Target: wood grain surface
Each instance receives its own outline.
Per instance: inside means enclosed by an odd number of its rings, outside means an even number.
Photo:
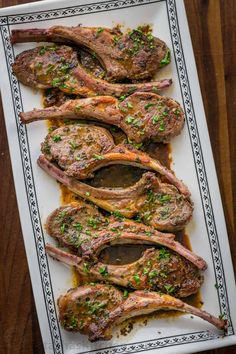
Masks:
[[[235,222],[234,217],[236,209],[236,186],[235,182],[236,174],[236,156],[235,152],[236,122],[235,118],[236,102],[236,0],[185,0],[186,8],[198,71],[207,119],[210,136],[223,202],[234,266],[236,271],[236,251]],[[3,113],[0,105],[0,204],[0,223],[1,237],[0,270],[0,353],[9,354],[43,354],[44,351],[35,308],[19,219],[11,168]],[[203,352],[210,354],[236,354],[236,346]],[[0,6],[3,7],[28,2],[19,0],[0,0]]]

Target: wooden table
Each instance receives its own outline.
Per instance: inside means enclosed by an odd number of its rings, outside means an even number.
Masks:
[[[235,151],[236,123],[235,117],[236,101],[236,0],[185,0],[186,7],[196,60],[211,140],[223,202],[232,254],[235,270],[236,268],[236,238],[234,238],[235,224],[234,217],[236,210],[236,184],[232,182],[236,180],[236,155]],[[7,141],[2,110],[0,106],[1,117],[0,122],[0,194],[1,199],[0,216],[1,243],[0,262],[0,312],[1,316],[0,347],[0,353],[9,354],[43,354],[44,352],[32,293],[30,280],[17,208]],[[236,353],[236,346],[204,352],[210,354],[231,354]],[[26,0],[0,0],[1,7],[30,2]]]

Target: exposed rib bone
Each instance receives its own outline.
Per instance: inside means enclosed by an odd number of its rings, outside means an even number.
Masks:
[[[199,256],[187,249],[183,245],[167,236],[166,238],[166,234],[153,230],[153,234],[147,235],[138,233],[138,227],[136,233],[132,233],[125,231],[125,223],[121,222],[122,227],[120,233],[118,234],[115,232],[111,233],[109,229],[115,229],[116,227],[113,223],[108,226],[108,230],[105,230],[98,233],[98,237],[93,239],[88,243],[81,244],[83,255],[88,255],[89,257],[93,257],[99,254],[104,248],[115,245],[120,244],[139,244],[160,245],[164,246],[174,251],[182,256],[187,259],[195,265],[201,270],[205,270],[207,266],[206,262]],[[117,226],[117,231],[120,229]],[[126,222],[128,225],[129,221]]]
[[[66,206],[62,206],[53,211],[47,218],[46,227],[47,233],[52,237],[59,241],[59,243],[79,253],[84,258],[88,257],[96,260],[98,255],[105,247],[117,244],[143,244],[164,246],[172,250],[187,259],[202,270],[206,269],[207,265],[203,259],[186,248],[180,243],[174,240],[176,235],[172,234],[159,232],[153,228],[132,220],[124,219],[119,216],[108,216],[104,217],[94,205],[80,201]],[[61,233],[61,227],[65,228]]]
[[[32,111],[20,113],[21,121],[26,124],[37,120],[50,119],[56,120],[67,119],[77,119],[82,118],[91,119],[95,119],[102,122],[115,125],[122,129],[130,139],[138,143],[146,140],[150,140],[162,142],[168,142],[170,138],[179,134],[183,128],[184,118],[184,114],[179,104],[175,101],[169,98],[157,95],[153,93],[141,93],[137,92],[128,97],[121,103],[113,97],[106,96],[102,96],[84,99],[77,99],[68,101],[59,107],[51,107],[44,109],[35,109]]]
[[[142,79],[149,78],[154,75],[157,70],[164,66],[163,59],[169,54],[169,50],[164,42],[141,29],[131,31],[130,33],[123,34],[120,30],[104,28],[99,32],[99,28],[78,26],[74,27],[58,26],[54,26],[47,29],[33,29],[13,30],[11,36],[11,43],[43,41],[50,41],[62,43],[70,43],[85,47],[91,52],[96,54],[107,71],[107,79],[118,81],[128,78],[137,80]],[[135,49],[135,55],[130,54],[131,49]],[[143,44],[137,46],[137,41]]]
[[[146,191],[151,187],[150,175],[146,174],[134,185],[130,187],[126,188],[116,188],[112,189],[106,188],[95,188],[89,185],[83,183],[79,181],[74,178],[67,176],[64,171],[63,171],[50,162],[42,155],[38,158],[38,165],[53,178],[60,182],[73,192],[83,198],[93,202],[93,203],[106,210],[112,212],[119,210],[120,214],[126,217],[132,217],[137,214],[139,209],[143,202],[146,198]]]
[[[155,292],[141,291],[135,291],[129,294],[125,300],[121,291],[112,286],[101,284],[94,285],[86,285],[70,290],[65,294],[59,297],[58,302],[60,321],[62,325],[66,330],[73,331],[78,331],[87,335],[90,341],[104,340],[108,340],[112,338],[112,332],[113,328],[126,319],[140,315],[148,314],[158,310],[176,310],[191,314],[201,318],[221,330],[226,329],[226,321],[217,318],[205,311],[196,308],[180,300],[168,295],[162,295]],[[89,302],[85,303],[88,298]]]
[[[168,252],[168,258],[163,259],[160,255],[160,250],[151,248],[146,250],[143,254],[140,259],[132,263],[123,265],[117,265],[105,264],[101,262],[88,263],[79,257],[57,248],[47,243],[46,249],[48,254],[54,258],[68,265],[74,265],[79,273],[83,276],[87,274],[94,279],[100,281],[104,281],[126,287],[136,289],[145,289],[160,290],[166,293],[170,291],[178,297],[186,297],[197,292],[203,282],[203,278],[199,273],[198,268],[184,258],[177,255],[173,252]]]

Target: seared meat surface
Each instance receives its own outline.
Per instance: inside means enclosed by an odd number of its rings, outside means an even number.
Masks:
[[[144,141],[168,142],[173,137],[179,134],[183,128],[184,120],[184,114],[182,109],[178,103],[170,98],[157,95],[153,93],[138,92],[133,94],[120,103],[116,98],[104,96],[84,99],[76,99],[68,101],[59,107],[51,107],[43,109],[39,109],[19,114],[23,123],[29,123],[36,120],[47,119],[59,120],[64,119],[80,119],[78,118],[95,119],[105,123],[114,125],[122,129],[130,140],[140,143]]]
[[[159,294],[155,292],[137,291],[127,294],[122,292],[116,288],[112,286],[104,284],[97,284],[93,285],[87,285],[72,289],[58,298],[59,317],[61,325],[68,331],[79,331],[80,333],[88,335],[89,341],[104,340],[108,340],[112,338],[112,329],[118,324],[129,318],[143,314],[147,314],[159,310],[176,310],[192,314],[205,320],[220,329],[225,329],[226,325],[225,321],[217,318],[204,311],[187,304],[180,300],[169,295]]]
[[[192,216],[193,206],[189,198],[179,193],[175,187],[168,184],[162,183],[159,180],[152,172],[145,173],[139,181],[130,187],[122,188],[96,188],[83,183],[72,177],[67,176],[67,174],[50,162],[42,155],[38,160],[38,164],[44,171],[63,184],[70,190],[81,197],[92,202],[103,209],[112,212],[117,212],[121,215],[129,218],[136,216],[146,224],[154,227],[160,230],[171,231],[176,231],[184,228]]]
[[[158,249],[150,248],[143,252],[143,256],[135,262],[123,265],[117,265],[105,264],[101,262],[89,262],[78,256],[65,251],[48,244],[46,249],[48,254],[66,264],[75,266],[77,271],[83,277],[89,276],[89,280],[103,281],[125,287],[135,289],[149,289],[171,294],[177,297],[186,297],[197,292],[203,282],[203,278],[197,267],[185,258],[174,252],[165,248]]]
[[[67,170],[75,161],[82,160],[88,160],[95,156],[99,156],[111,150],[114,145],[113,139],[110,133],[104,128],[91,125],[79,125],[66,125],[54,130],[46,136],[45,140],[42,144],[41,149],[44,154],[49,161],[56,161],[63,170]]]
[[[68,75],[72,69],[78,66],[77,52],[70,47],[63,45],[60,46],[53,45],[49,46],[43,46],[28,50],[21,53],[17,56],[13,66],[13,70],[19,81],[26,85],[34,88],[45,89],[62,85],[68,80]]]
[[[152,158],[145,153],[138,150],[131,145],[127,144],[120,144],[115,146],[114,141],[110,133],[103,128],[90,125],[67,125],[54,130],[48,134],[41,146],[41,150],[48,160],[56,163],[69,175],[81,179],[85,179],[93,177],[93,172],[105,166],[112,164],[127,164],[137,166],[143,169],[152,170],[157,172],[178,189],[184,196],[189,197],[190,193],[188,189],[182,181],[178,180],[172,172],[164,166],[157,160]]]
[[[46,29],[37,29],[13,30],[11,38],[12,43],[32,41],[50,41],[63,43],[73,43],[87,48],[99,58],[106,71],[106,79],[114,81],[120,81],[127,78],[133,80],[146,79],[151,77],[162,67],[170,62],[170,53],[165,43],[159,39],[153,36],[148,26],[135,29],[123,34],[118,28],[110,29],[106,28],[84,27],[79,26],[75,27],[56,26]]]
[[[84,244],[89,245],[94,235],[103,230],[107,227],[108,223],[107,219],[101,214],[95,206],[82,202],[80,203],[75,203],[68,206],[58,208],[50,214],[47,220],[46,225],[46,230],[49,235],[58,240],[61,245],[66,246],[79,253]]]
[[[70,47],[63,45],[54,45],[52,46],[42,46],[20,53],[16,58],[12,67],[15,74],[19,81],[28,86],[39,89],[57,88],[66,93],[87,97],[101,95],[107,95],[119,97],[123,95],[128,95],[136,91],[142,91],[153,92],[171,85],[172,81],[167,79],[145,83],[129,84],[118,84],[110,83],[90,73],[84,68],[79,63],[76,51]]]
[[[202,270],[206,268],[206,263],[203,259],[187,249],[178,242],[174,240],[175,235],[160,232],[151,227],[145,225],[134,221],[122,218],[119,214],[112,215],[104,217],[98,210],[97,207],[81,201],[76,203],[58,208],[49,215],[47,219],[46,226],[47,233],[58,241],[63,246],[69,247],[72,251],[84,257],[88,257],[92,259],[96,259],[104,248],[119,244],[142,244],[163,246],[169,248],[188,260]]]

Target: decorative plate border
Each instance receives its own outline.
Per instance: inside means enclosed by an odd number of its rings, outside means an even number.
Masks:
[[[14,60],[14,53],[13,48],[10,42],[10,34],[9,25],[20,23],[34,22],[100,12],[116,10],[122,8],[126,8],[145,5],[164,1],[166,4],[171,34],[172,43],[177,66],[179,79],[189,133],[191,142],[195,165],[202,202],[214,267],[220,309],[221,313],[228,322],[227,336],[234,335],[234,330],[232,324],[221,253],[211,200],[205,167],[191,93],[180,34],[175,0],[121,0],[117,1],[106,1],[72,7],[63,8],[55,10],[36,12],[5,17],[0,17],[1,35],[4,48],[15,113],[15,117],[25,181],[25,185],[32,225],[34,232],[35,246],[37,251],[39,270],[41,278],[45,304],[50,328],[54,353],[59,354],[64,353],[62,340],[56,312],[50,275],[45,249],[42,226],[40,220],[38,204],[34,184],[34,180],[26,127],[21,124],[18,117],[20,112],[23,111],[23,106],[19,84],[11,69],[11,65]],[[114,346],[96,350],[87,351],[80,354],[96,352],[98,354],[133,353],[184,344],[211,340],[221,337],[209,331],[203,331],[161,338],[154,340]]]

